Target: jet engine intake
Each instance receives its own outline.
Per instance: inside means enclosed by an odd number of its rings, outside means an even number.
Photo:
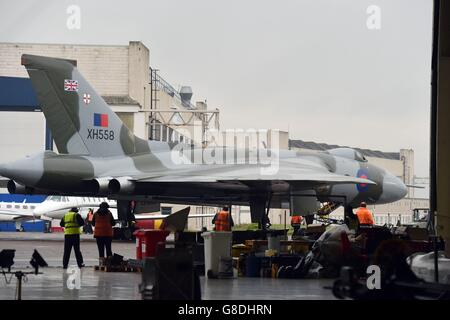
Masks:
[[[10,194],[33,194],[34,190],[33,188],[25,186],[16,182],[13,180],[9,180],[7,184],[7,189]]]
[[[84,182],[86,189],[91,193],[98,195],[104,195],[108,194],[109,188],[108,190],[108,185],[111,178],[110,178],[104,177],[106,178],[98,178],[90,180]]]
[[[110,180],[108,186],[109,192],[113,194],[132,194],[135,189],[135,182],[130,180],[132,178],[128,177],[121,177]]]

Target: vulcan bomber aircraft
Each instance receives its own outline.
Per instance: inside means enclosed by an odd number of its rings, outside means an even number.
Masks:
[[[381,204],[397,201],[406,195],[407,189],[401,180],[385,170],[371,164],[356,150],[349,148],[339,148],[321,152],[300,152],[288,150],[264,150],[277,165],[248,161],[256,152],[259,156],[260,150],[230,150],[226,147],[199,147],[177,143],[144,140],[134,135],[79,72],[75,61],[23,54],[22,61],[30,77],[39,102],[59,152],[47,151],[7,164],[0,165],[0,175],[9,178],[8,189],[10,193],[107,197],[125,203],[132,200],[166,203],[221,206],[226,205],[250,205],[251,219],[263,228],[268,225],[267,214],[270,208],[290,208],[292,215],[313,215],[321,209],[321,203],[331,203],[356,207],[362,201],[371,204]],[[233,161],[222,161],[228,154],[232,154]]]

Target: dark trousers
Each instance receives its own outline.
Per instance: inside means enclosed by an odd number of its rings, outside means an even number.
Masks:
[[[91,223],[87,222],[83,227],[84,228],[84,232],[87,234],[92,234],[93,232],[92,226]]]
[[[105,248],[106,250],[106,255],[107,257],[112,256],[112,251],[111,247],[112,241],[112,237],[96,237],[97,244],[99,253],[99,257],[104,258],[105,256]]]
[[[64,247],[63,264],[63,268],[67,268],[69,261],[71,253],[72,248],[73,246],[74,250],[77,262],[78,267],[82,267],[83,263],[83,258],[80,249],[80,236],[77,234],[73,235],[65,235]]]

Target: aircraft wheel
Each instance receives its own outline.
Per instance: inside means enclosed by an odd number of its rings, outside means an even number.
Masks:
[[[339,299],[345,299],[346,297],[343,280],[338,279],[340,280],[336,280],[333,285],[332,292],[335,297]]]

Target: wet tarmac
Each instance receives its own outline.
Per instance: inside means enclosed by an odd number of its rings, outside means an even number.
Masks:
[[[64,270],[61,265],[63,249],[63,234],[21,233],[2,233],[0,235],[0,249],[16,249],[15,264],[12,271],[22,270],[28,272],[34,271],[29,263],[33,250],[37,249],[50,266],[39,270],[43,273],[38,275],[30,274],[25,278],[22,288],[22,299],[28,299],[59,300],[63,299],[98,300],[122,299],[141,300],[139,289],[142,274],[133,272],[111,272],[95,271],[93,267],[98,263],[96,244],[90,235],[83,235],[81,246],[86,266],[77,274],[73,252],[70,264],[75,267]],[[242,300],[248,299],[265,300],[286,300],[335,299],[330,289],[325,287],[331,287],[333,280],[325,279],[282,279],[260,278],[208,279],[201,276],[202,299],[207,300],[225,299]],[[0,274],[0,300],[15,299],[17,282],[15,277],[11,275],[4,276]],[[135,257],[135,242],[113,242],[113,251],[127,259]]]

